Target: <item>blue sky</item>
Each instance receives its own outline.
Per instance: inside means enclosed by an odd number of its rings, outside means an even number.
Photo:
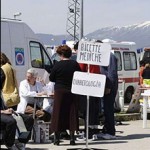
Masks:
[[[42,33],[59,35],[60,34],[66,34],[67,13],[68,11],[67,6],[68,8],[68,0],[1,0],[1,17],[9,18],[13,18],[13,14],[17,12],[21,12],[23,14],[18,18],[25,22],[32,28],[35,33]],[[150,0],[83,0],[84,4],[84,34],[87,34],[96,30],[103,27],[112,26],[124,26],[139,23],[146,21],[150,21],[150,10],[149,8],[150,4]]]

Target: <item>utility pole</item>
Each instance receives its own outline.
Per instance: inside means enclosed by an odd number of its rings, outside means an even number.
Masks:
[[[69,39],[67,40],[79,41],[83,36],[83,0],[68,0],[68,7],[67,22],[67,26],[66,28],[68,29],[66,29],[68,36],[69,34]]]
[[[81,0],[80,11],[80,32],[79,39],[80,41],[83,37],[83,0]]]

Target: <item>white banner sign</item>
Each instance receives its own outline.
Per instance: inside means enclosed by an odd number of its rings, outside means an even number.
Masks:
[[[91,73],[79,72],[78,71],[74,72],[74,74],[72,83],[72,87],[71,92],[76,94],[83,95],[87,95],[97,97],[103,97],[104,93],[106,78],[106,76],[104,75]]]
[[[90,64],[96,65],[107,66],[109,65],[109,61],[111,49],[111,45],[108,43],[104,43],[84,41],[80,41],[79,44],[77,56],[77,62],[81,63]]]

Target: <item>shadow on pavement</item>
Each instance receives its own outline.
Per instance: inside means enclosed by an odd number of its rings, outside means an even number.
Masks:
[[[136,139],[139,139],[146,138],[150,137],[150,134],[133,134],[125,136],[124,136],[118,139],[128,140],[131,139],[129,140],[134,139],[132,140]]]
[[[26,150],[50,150],[46,148],[28,148],[27,146]]]
[[[127,141],[122,141],[110,140],[112,141],[104,140],[101,141],[99,140],[95,141],[96,142],[92,141],[92,143],[88,143],[88,145],[93,147],[93,145],[107,144],[113,144],[111,143],[116,144],[127,143]],[[76,141],[76,145],[78,146],[82,145],[80,146],[87,145],[84,143],[77,143]],[[61,146],[68,146],[69,144],[64,143],[60,143]]]
[[[107,150],[109,149],[104,149],[92,148],[70,148],[66,150]]]

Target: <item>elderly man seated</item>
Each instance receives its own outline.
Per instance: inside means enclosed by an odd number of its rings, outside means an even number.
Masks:
[[[41,97],[42,98],[36,98],[36,96],[41,96],[45,94],[44,89],[43,90],[44,85],[39,81],[36,80],[38,73],[32,68],[28,70],[27,69],[26,78],[26,79],[20,82],[19,90],[20,98],[20,103],[18,104],[17,111],[18,112],[20,113],[33,114],[34,110],[34,102],[36,99],[36,104],[35,117],[40,118],[38,119],[43,120],[47,122],[50,121],[51,115],[50,116],[51,110],[51,104],[50,99]]]

